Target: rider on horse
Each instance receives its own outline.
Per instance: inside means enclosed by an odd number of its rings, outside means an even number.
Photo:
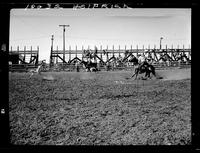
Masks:
[[[148,66],[149,64],[147,61],[145,56],[143,55],[138,54],[138,59],[139,67],[142,67],[140,68]]]

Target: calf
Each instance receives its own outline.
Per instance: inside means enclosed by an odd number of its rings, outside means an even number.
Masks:
[[[39,64],[37,68],[30,69],[29,72],[30,74],[31,72],[30,79],[32,77],[34,73],[39,74],[40,74],[43,64],[40,65]]]

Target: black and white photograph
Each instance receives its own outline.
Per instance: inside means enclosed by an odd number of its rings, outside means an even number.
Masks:
[[[149,145],[153,146],[170,145],[191,145],[192,138],[191,105],[191,8],[132,8],[125,4],[110,6],[106,4],[75,5],[70,8],[63,8],[59,5],[54,4],[51,9],[38,5],[29,5],[25,8],[14,8],[10,10],[9,33],[8,63],[9,117],[10,145],[45,145],[78,146],[86,145],[99,146],[122,145],[128,146]],[[3,44],[1,50],[6,50]],[[95,8],[99,5],[102,7]]]

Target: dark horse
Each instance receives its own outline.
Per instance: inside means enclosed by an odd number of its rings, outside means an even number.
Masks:
[[[145,77],[151,78],[150,77],[151,72],[156,78],[155,68],[154,66],[150,64],[145,61],[141,64],[138,63],[138,59],[135,57],[133,57],[133,58],[129,60],[129,62],[133,62],[133,63],[135,67],[135,72],[131,78],[135,76],[136,76],[135,79],[137,79],[138,74],[140,74],[145,73]]]
[[[96,71],[94,72],[98,71],[97,67],[97,63],[87,62],[82,60],[80,63],[81,64],[83,64],[86,70],[91,71],[89,72]]]

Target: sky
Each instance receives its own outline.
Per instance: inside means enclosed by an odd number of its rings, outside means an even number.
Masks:
[[[12,9],[10,13],[10,47],[12,46],[12,50],[16,50],[18,45],[21,50],[26,46],[27,51],[32,46],[35,50],[39,45],[39,60],[46,59],[47,63],[49,63],[51,43],[51,35],[54,35],[54,49],[58,47],[59,51],[63,49],[63,28],[58,26],[64,24],[71,26],[66,27],[65,40],[65,47],[67,51],[70,45],[73,50],[77,45],[77,49],[84,47],[85,50],[89,46],[92,50],[96,45],[99,50],[101,45],[103,49],[107,47],[110,49],[114,48],[118,49],[120,44],[120,49],[128,48],[126,49],[135,48],[137,44],[139,48],[148,48],[149,44],[152,49],[156,44],[156,48],[159,48],[160,37],[163,37],[162,43],[163,49],[167,45],[169,49],[173,44],[173,48],[177,48],[177,46],[187,48],[191,46],[191,9],[170,9],[166,8],[160,9],[156,8],[152,9],[148,8],[128,9],[127,8],[121,9],[107,9],[103,8],[89,9],[79,9],[75,10],[71,8],[64,9]]]

